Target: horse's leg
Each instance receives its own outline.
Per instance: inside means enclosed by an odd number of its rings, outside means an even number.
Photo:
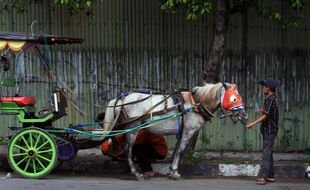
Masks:
[[[199,131],[200,127],[196,127],[198,128],[188,129],[184,128],[183,134],[179,144],[180,145],[175,148],[175,153],[170,169],[169,177],[176,180],[180,178],[181,176],[178,171],[179,164],[181,159],[184,155],[184,152],[186,148],[193,136],[193,135]]]
[[[133,157],[132,153],[132,149],[134,144],[139,131],[138,130],[131,132],[127,134],[126,135],[126,145],[128,160],[129,165],[131,169],[131,173],[136,176],[136,177],[138,180],[142,180],[144,179],[143,175],[138,172],[137,171],[135,166],[134,165],[132,158]]]

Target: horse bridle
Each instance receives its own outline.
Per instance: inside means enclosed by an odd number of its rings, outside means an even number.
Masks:
[[[239,117],[242,120],[246,120],[247,118],[247,116],[240,113],[238,109],[236,110],[225,110],[222,106],[222,104],[221,100],[219,105],[220,111],[220,113],[219,118],[222,119],[228,117],[229,117],[234,121],[232,122],[237,122]],[[225,88],[224,85],[222,88],[226,89]]]

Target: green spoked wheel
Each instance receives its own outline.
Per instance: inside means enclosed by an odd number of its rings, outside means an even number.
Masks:
[[[11,167],[14,171],[22,176],[29,178],[40,178],[46,175],[52,171],[57,162],[57,147],[55,142],[51,136],[46,132],[38,128],[27,128],[17,133],[11,140],[8,150],[8,160]]]

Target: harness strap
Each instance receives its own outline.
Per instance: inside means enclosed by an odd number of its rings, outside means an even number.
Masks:
[[[167,111],[168,103],[167,98],[165,102],[164,108],[165,114]],[[163,94],[165,100],[166,96],[164,93],[164,96]]]
[[[180,139],[181,137],[181,124],[180,117],[178,117],[178,128],[177,135],[177,139]]]
[[[215,117],[215,115],[210,112],[200,101],[199,98],[196,97],[194,92],[192,92],[192,98],[197,109],[196,112],[201,114],[206,121],[209,121],[213,118],[211,117]],[[198,103],[195,103],[196,102]]]
[[[179,118],[178,116],[178,129],[177,133],[178,131],[177,135],[177,139],[181,139],[183,133],[184,127],[184,118],[182,114]]]
[[[151,116],[150,112],[164,102],[172,96],[168,95],[168,96],[164,98],[164,99],[153,106],[144,112],[145,113],[141,115],[141,116],[133,118],[127,121],[121,123],[118,125],[124,125],[134,122],[138,120],[144,120],[150,118]],[[152,112],[152,114],[153,116],[160,115],[165,113],[164,110],[163,110],[156,112]],[[172,107],[167,109],[167,112],[171,111],[176,109],[176,106],[174,106]]]
[[[193,97],[193,94],[191,94],[190,100],[191,104],[195,106],[194,110],[193,108],[194,112],[199,113],[199,108],[198,110],[197,105]]]
[[[181,92],[182,91],[175,91],[172,96],[173,101],[175,105],[177,105],[179,112],[183,113],[184,115],[185,113],[184,105],[185,101],[184,98]]]
[[[151,96],[152,95],[148,96],[140,100],[135,101],[123,104],[111,106],[106,106],[108,109],[109,107],[114,108],[124,106],[134,104],[145,101],[146,100],[151,97]]]

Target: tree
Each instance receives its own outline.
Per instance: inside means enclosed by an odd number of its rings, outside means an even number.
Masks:
[[[92,14],[91,9],[95,1],[104,1],[102,0],[49,0],[52,1],[55,5],[59,5],[64,7],[68,9],[72,15],[73,14],[81,11],[85,11],[85,12],[88,16]],[[0,13],[4,11],[8,11],[15,10],[18,12],[16,13],[22,13],[27,10],[28,6],[34,3],[39,3],[43,1],[41,0],[7,0],[3,2],[1,2],[0,9]]]
[[[205,66],[204,73],[202,77],[204,82],[214,83],[220,81],[220,70],[223,58],[225,47],[227,29],[230,17],[235,14],[245,14],[247,11],[252,10],[256,11],[258,16],[262,16],[267,19],[276,21],[279,26],[284,29],[291,26],[297,26],[304,16],[298,13],[303,8],[303,4],[302,0],[278,0],[277,2],[281,2],[288,4],[295,14],[296,15],[286,15],[276,6],[273,7],[271,2],[275,2],[276,1],[264,0],[160,0],[161,4],[161,9],[175,13],[177,9],[185,9],[185,16],[187,20],[197,20],[201,15],[208,14],[212,14],[213,18],[213,37],[210,49],[209,50],[207,65]],[[197,133],[193,138],[188,148],[194,149],[198,137]]]
[[[294,15],[287,15],[278,8],[280,7],[272,6],[273,1],[267,0],[199,0],[161,0],[161,9],[167,11],[176,12],[176,10],[181,8],[185,9],[185,15],[187,20],[197,20],[202,15],[211,13],[214,19],[213,34],[213,40],[209,52],[208,61],[204,71],[203,80],[206,82],[219,82],[220,78],[220,70],[225,47],[227,29],[230,16],[238,13],[242,14],[250,10],[256,11],[258,16],[262,16],[267,19],[276,21],[279,26],[284,29],[291,26],[298,26],[303,17],[299,12],[303,7],[304,5],[302,0],[278,0],[278,2],[282,2],[288,4],[289,8],[294,11]]]

